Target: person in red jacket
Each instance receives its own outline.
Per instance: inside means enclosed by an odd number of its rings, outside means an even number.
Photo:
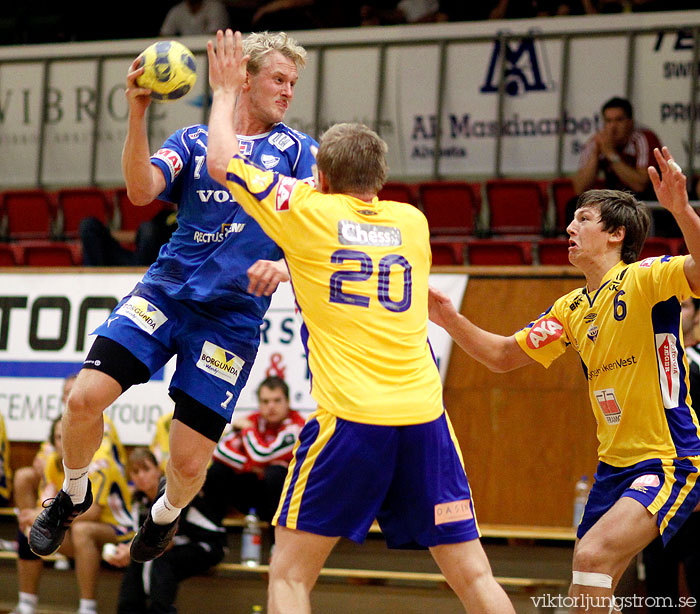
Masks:
[[[305,420],[298,412],[290,409],[288,385],[281,377],[271,376],[261,382],[257,390],[258,412],[252,414],[245,420],[233,426],[233,430],[223,435],[216,448],[203,490],[211,508],[223,517],[232,507],[245,514],[251,509],[255,509],[261,520],[270,521],[277,507],[293,450]]]

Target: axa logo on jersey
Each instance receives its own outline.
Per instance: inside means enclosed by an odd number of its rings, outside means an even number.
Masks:
[[[554,316],[542,319],[535,323],[528,333],[526,339],[527,345],[532,349],[537,349],[554,341],[560,338],[563,332],[563,326]]]
[[[184,166],[182,160],[177,152],[164,148],[160,148],[153,157],[162,161],[166,164],[170,172],[171,182],[175,179]]]

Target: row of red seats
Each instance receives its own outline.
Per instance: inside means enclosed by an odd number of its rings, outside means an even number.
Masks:
[[[393,181],[387,183],[379,194],[380,198],[410,203],[420,208],[426,215],[432,236],[463,236],[486,235],[491,236],[561,234],[565,233],[565,215],[566,203],[576,195],[570,178],[558,178],[549,180],[519,179],[490,179],[482,183],[462,181],[427,181],[415,184]],[[484,203],[487,209],[488,219],[482,228],[480,221]],[[547,221],[550,211],[553,207],[554,228],[548,228]]]
[[[477,239],[469,241],[432,241],[431,245],[434,265],[458,265],[469,264],[474,266],[491,265],[568,265],[568,240],[555,238],[530,241],[515,241],[499,239]],[[80,245],[74,242],[25,242],[6,244],[0,243],[0,266],[72,266],[81,264]],[[664,255],[677,255],[686,252],[682,239],[649,237],[644,246],[640,258]]]
[[[7,190],[0,193],[0,239],[8,241],[27,240],[65,239],[69,240],[78,238],[80,221],[89,216],[93,216],[111,228],[122,230],[135,231],[142,222],[153,218],[164,205],[159,200],[142,207],[136,207],[129,201],[125,188],[107,189],[96,187],[64,189],[50,191],[42,189],[16,190]]]
[[[550,180],[512,179],[489,179],[483,183],[462,181],[428,181],[415,184],[395,181],[388,182],[380,192],[379,198],[410,203],[420,208],[427,216],[432,236],[464,236],[487,235],[491,236],[565,234],[565,210],[567,202],[576,195],[570,178],[558,178]],[[485,200],[489,220],[481,228],[482,200]],[[551,206],[553,210],[554,228],[548,228],[547,221]]]
[[[432,239],[431,244],[434,265],[461,265],[468,264],[473,266],[492,265],[568,265],[568,240],[559,238],[538,238],[531,241],[522,240],[495,239],[478,239],[459,241]],[[664,255],[678,255],[687,253],[683,239],[650,237],[646,240],[639,259]]]
[[[48,267],[68,267],[82,264],[82,256],[79,242],[47,241],[41,241],[27,240],[14,243],[0,243],[0,267],[25,266]]]

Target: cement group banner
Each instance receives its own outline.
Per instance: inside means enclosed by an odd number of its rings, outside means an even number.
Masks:
[[[438,174],[445,176],[476,176],[494,173],[500,134],[500,171],[505,175],[555,174],[562,137],[562,169],[566,174],[575,171],[584,142],[601,127],[600,104],[613,96],[630,94],[638,122],[653,129],[683,162],[689,155],[689,121],[697,114],[691,103],[691,76],[696,72],[693,28],[700,26],[700,10],[630,14],[294,32],[310,53],[285,122],[318,138],[319,131],[336,121],[361,121],[377,129],[389,143],[391,176],[406,178],[432,176],[440,126]],[[0,48],[0,185],[121,184],[120,155],[126,131],[125,75],[132,59],[152,41],[131,41]],[[152,105],[149,125],[153,152],[177,128],[207,121],[207,81],[205,48],[207,37],[183,37],[183,41],[196,53],[199,77],[193,92],[179,102]],[[499,81],[502,72],[504,92],[499,123]],[[694,142],[700,148],[700,132]]]
[[[86,273],[47,273],[0,274],[0,412],[4,417],[10,439],[16,441],[42,441],[47,438],[50,422],[62,412],[61,391],[64,378],[78,371],[93,339],[90,334],[109,314],[120,298],[131,290],[142,276],[134,273],[95,274]],[[309,393],[309,376],[290,284],[282,284],[274,295],[262,329],[260,350],[247,385],[240,398],[236,412],[249,412],[257,407],[255,392],[258,383],[268,375],[280,375],[290,386],[292,407],[307,412],[315,409],[315,403]],[[174,405],[168,395],[168,386],[175,367],[174,359],[147,384],[132,387],[105,411],[115,423],[125,444],[149,444],[153,436],[155,423],[160,415],[172,411]],[[436,274],[431,276],[431,284],[449,294],[456,306],[461,304],[467,282],[466,274]],[[429,336],[443,379],[446,373],[452,344],[446,332],[430,323]]]

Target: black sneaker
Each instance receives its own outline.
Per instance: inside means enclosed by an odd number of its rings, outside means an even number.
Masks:
[[[61,489],[55,498],[44,501],[43,505],[44,509],[37,517],[32,526],[29,537],[29,544],[32,551],[39,556],[46,556],[54,553],[63,542],[66,532],[76,517],[89,509],[92,504],[93,499],[90,481],[88,483],[85,499],[81,504],[74,505],[69,495]]]
[[[177,530],[178,526],[179,517],[172,522],[166,525],[155,524],[149,511],[144,522],[132,542],[130,549],[130,555],[132,560],[139,563],[144,563],[160,556],[165,550],[175,534]],[[159,485],[159,489],[157,499],[164,495],[165,487],[165,480],[162,478]]]

